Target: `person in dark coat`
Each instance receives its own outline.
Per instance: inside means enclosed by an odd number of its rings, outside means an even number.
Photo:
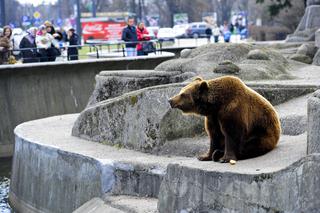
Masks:
[[[210,43],[211,35],[212,37],[212,31],[211,27],[208,26],[205,31],[205,33],[207,38],[207,42]]]
[[[37,47],[35,39],[36,38],[37,28],[35,27],[31,27],[31,28],[27,30],[28,35],[24,36],[21,41],[19,47],[20,49],[29,48],[34,48],[36,49],[23,50],[21,51],[22,59],[23,63],[29,63],[38,62],[40,61],[36,48]]]
[[[68,33],[67,40],[68,42],[69,40],[69,46],[78,45],[79,45],[79,36],[76,34],[74,29],[72,27],[70,30],[69,28],[67,35]],[[78,47],[68,47],[67,51],[68,59],[69,60],[78,60]]]
[[[122,40],[126,42],[130,42],[125,45],[126,47],[126,56],[137,56],[137,52],[136,48],[138,39],[137,34],[136,28],[134,25],[134,20],[133,18],[129,18],[127,23],[127,27],[124,28],[122,32]]]

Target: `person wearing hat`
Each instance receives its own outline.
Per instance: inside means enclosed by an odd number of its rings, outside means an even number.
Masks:
[[[67,41],[69,42],[69,46],[67,50],[68,60],[78,60],[78,47],[73,47],[71,46],[79,45],[79,36],[75,33],[75,29],[72,28],[68,30],[67,35]]]
[[[39,49],[38,51],[40,55],[40,60],[41,62],[48,61],[55,61],[56,55],[57,57],[56,48],[59,52],[59,45],[52,35],[47,32],[46,26],[42,25],[39,27],[39,31],[36,37],[36,44]]]

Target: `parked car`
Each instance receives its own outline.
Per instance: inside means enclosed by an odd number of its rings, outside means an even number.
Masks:
[[[205,22],[192,22],[194,23],[190,23],[188,28],[186,32],[187,32],[187,36],[190,38],[201,38],[206,37],[206,32],[205,34],[206,29],[210,26]]]
[[[174,42],[175,37],[174,30],[171,28],[160,28],[158,32],[158,33],[157,37],[159,41],[170,41]]]
[[[175,35],[176,38],[186,38],[187,36],[187,30],[189,26],[188,24],[182,24],[178,25],[175,25],[173,28]]]

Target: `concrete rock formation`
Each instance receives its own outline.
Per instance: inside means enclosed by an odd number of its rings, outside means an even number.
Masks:
[[[320,48],[320,29],[318,29],[315,33],[315,46],[318,48]]]
[[[178,84],[172,84],[150,87],[128,93],[121,96],[97,103],[88,107],[80,114],[75,123],[72,130],[72,135],[85,139],[107,145],[122,147],[148,153],[153,153],[166,152],[160,149],[166,142],[181,138],[194,137],[204,134],[203,118],[195,116],[185,116],[178,111],[170,108],[167,100],[179,91],[187,83],[180,83]],[[303,95],[314,91],[316,89],[309,87],[282,85],[273,86],[257,84],[249,85],[259,93],[269,100],[272,104],[277,105],[287,101],[295,97]],[[293,130],[292,126],[299,127],[304,127],[305,115],[296,120],[286,119],[291,116],[286,114],[283,120],[283,131],[289,134],[295,135],[303,133],[306,129]],[[292,125],[287,124],[289,121]]]
[[[247,59],[258,60],[270,60],[270,59],[266,52],[260,49],[254,49],[256,50],[251,50],[248,54]]]
[[[180,57],[183,58],[187,58],[191,53],[192,52],[191,49],[183,49],[180,53]]]
[[[240,70],[240,68],[235,64],[230,61],[224,61],[220,63],[219,63],[217,67],[214,68],[213,72],[217,73],[232,74],[237,74]]]
[[[302,54],[295,54],[291,56],[290,59],[293,60],[301,62],[307,64],[312,64],[313,61],[312,58],[309,57],[309,56]]]
[[[288,72],[290,68],[289,61],[276,50],[269,48],[258,49],[253,47],[253,45],[245,44],[234,44],[212,44],[204,45],[192,50],[188,56],[184,58],[173,59],[162,63],[154,69],[158,71],[170,71],[193,72],[197,75],[200,75],[206,78],[213,78],[218,77],[224,74],[238,73],[238,77],[244,80],[278,79],[279,78],[291,78]],[[239,67],[241,71],[237,72],[235,66],[233,66],[231,71],[226,71],[224,65],[219,64],[225,61],[232,61],[232,63]],[[261,60],[263,59],[269,59],[267,60]]]
[[[296,53],[294,55],[290,56],[290,59],[304,63],[309,64],[311,64],[313,61],[313,59],[317,51],[317,47],[312,43],[304,43],[298,48]]]
[[[131,70],[129,71],[103,71],[98,74],[95,78],[96,82],[95,88],[89,100],[88,105],[89,106],[108,99],[119,96],[125,93],[151,86],[173,83],[181,82],[187,79],[192,77],[195,73],[182,73],[177,71],[175,72],[165,72],[149,70]]]
[[[306,43],[302,44],[299,48],[298,47],[297,54],[300,54],[308,56],[311,58],[313,58],[316,52],[317,52],[317,48],[314,43]]]
[[[211,162],[200,162],[193,158],[174,155],[164,156],[144,153],[126,149],[120,146],[113,146],[109,143],[94,143],[70,135],[71,129],[79,114],[73,114],[42,119],[21,124],[15,129],[16,141],[15,158],[13,162],[13,170],[10,188],[10,202],[18,212],[33,212],[39,209],[46,212],[71,212],[79,207],[78,212],[86,212],[87,207],[99,209],[103,212],[156,212],[156,203],[158,203],[158,213],[175,212],[266,212],[270,211],[297,212],[315,212],[320,206],[319,196],[320,192],[318,178],[320,174],[320,154],[316,153],[306,156],[306,134],[300,134],[296,136],[283,135],[277,148],[271,152],[261,157],[244,161],[238,161],[235,166]],[[109,120],[111,125],[124,117],[128,113],[137,121],[129,126],[122,125],[115,136],[120,138],[124,142],[135,139],[137,132],[133,131],[129,139],[121,136],[120,132],[126,130],[131,127],[136,128],[141,125],[141,120],[137,120],[137,116],[147,117],[156,110],[163,111],[169,108],[168,103],[161,100],[166,98],[166,93],[181,87],[181,83],[142,89],[124,96],[101,102],[109,106],[99,113],[91,114],[105,120],[112,116],[118,119]],[[274,90],[274,85],[260,85],[261,88],[268,88],[274,91],[268,97],[276,98],[271,101],[275,104],[279,97],[287,95],[287,99],[292,99],[288,94],[299,96],[299,91],[310,92],[311,87],[287,86]],[[176,126],[179,122],[174,111],[170,116],[165,112],[163,116],[169,119],[164,122],[174,120],[165,132],[167,137],[185,139]],[[281,116],[295,113],[301,110],[299,97],[287,106],[288,101],[279,105],[277,109]],[[149,119],[149,137],[157,136],[157,131],[151,128],[157,128],[157,119]],[[135,104],[135,99],[124,108],[122,106],[125,98],[145,92]],[[149,111],[139,110],[139,102],[145,103],[146,101],[155,103],[145,108],[153,108]],[[110,108],[115,105],[125,110],[120,115]],[[193,143],[202,142],[192,135],[189,141]],[[189,120],[183,127],[194,125],[194,121]],[[161,93],[157,96],[151,94],[157,90]],[[190,135],[195,131],[190,129],[185,131]],[[137,144],[144,139],[138,136]],[[103,130],[91,128],[93,132]],[[37,180],[37,184],[33,184],[32,180]],[[167,140],[166,145],[173,142]],[[182,145],[175,149],[183,149]],[[136,107],[132,106],[134,102]]]
[[[315,38],[315,45],[318,49],[318,50],[315,55],[313,59],[313,64],[319,66],[320,66],[320,29],[316,31]]]
[[[320,47],[319,49],[315,55],[313,59],[313,65],[315,65],[320,66]]]
[[[80,114],[63,115],[31,121],[21,124],[15,128],[15,150],[9,196],[11,206],[18,212],[87,212],[98,213],[102,212],[181,213],[207,212],[216,213],[224,212],[228,213],[253,212],[265,213],[276,212],[317,212],[320,208],[320,147],[319,143],[320,113],[320,68],[286,59],[287,56],[297,53],[310,57],[309,46],[304,45],[300,47],[293,43],[272,43],[272,47],[280,51],[258,45],[232,44],[206,45],[190,51],[182,58],[160,65],[168,70],[115,71],[99,73],[96,77],[96,86],[87,106]],[[203,118],[194,116],[186,116],[177,110],[171,109],[167,99],[178,92],[195,75],[201,75],[207,79],[225,74],[212,72],[217,66],[236,66],[241,70],[233,74],[252,81],[245,80],[246,84],[270,101],[280,116],[282,132],[278,145],[274,150],[257,158],[238,161],[235,165],[198,161],[195,157],[209,148],[208,138],[204,131]],[[92,92],[93,74],[88,84]],[[24,75],[21,81],[18,85],[26,79]],[[6,85],[9,78],[4,78]],[[72,99],[76,104],[78,99]]]
[[[320,4],[318,0],[310,0],[307,2],[307,6],[305,10],[305,13],[300,22],[295,32],[287,37],[287,42],[299,42],[314,41],[315,39],[315,34],[316,30],[320,28]]]

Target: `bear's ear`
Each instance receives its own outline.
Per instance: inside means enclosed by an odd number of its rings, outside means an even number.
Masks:
[[[199,88],[200,94],[204,92],[208,91],[209,86],[207,82],[208,81],[202,81],[200,84]]]
[[[203,81],[203,78],[199,76],[195,77],[193,81]]]

